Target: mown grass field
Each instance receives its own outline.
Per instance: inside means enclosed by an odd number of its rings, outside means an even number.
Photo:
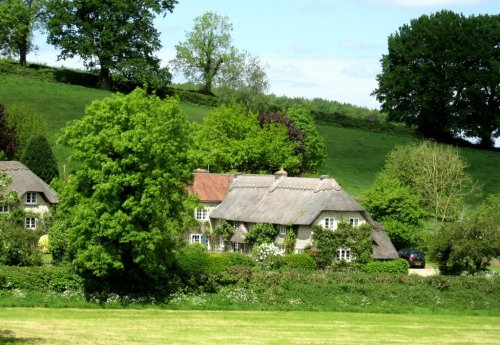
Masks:
[[[319,344],[500,344],[500,317],[469,316],[457,315],[414,315],[314,312],[262,312],[172,311],[155,309],[139,310],[39,309],[15,308],[0,309],[0,344],[115,344],[119,345],[140,344]]]
[[[388,133],[378,133],[352,128],[341,128],[325,125],[317,126],[327,145],[328,161],[322,172],[333,176],[352,196],[360,196],[362,192],[372,184],[376,175],[382,168],[387,154],[394,146],[408,143],[417,139],[407,135],[399,135]],[[8,75],[2,75],[0,79],[0,104],[5,104],[7,111],[11,105],[18,104],[28,105],[45,117],[48,121],[51,141],[61,169],[66,162],[69,150],[55,142],[62,128],[70,121],[83,116],[85,107],[96,99],[101,99],[110,95],[107,91]],[[498,168],[500,164],[500,152],[485,151],[469,148],[459,149],[470,166],[467,170],[482,187],[483,194],[478,197],[471,198],[469,202],[474,205],[489,193],[500,193],[500,179],[498,179]],[[181,103],[181,107],[191,121],[200,121],[211,109],[210,107]]]

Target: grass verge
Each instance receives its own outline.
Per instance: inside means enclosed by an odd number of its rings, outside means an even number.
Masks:
[[[105,310],[8,308],[0,310],[0,343],[7,344],[151,344],[360,344],[500,344],[500,317],[481,317],[462,315],[407,315],[317,312],[238,312],[142,310]]]

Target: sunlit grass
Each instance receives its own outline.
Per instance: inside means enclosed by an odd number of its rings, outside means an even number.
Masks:
[[[7,344],[175,344],[377,344],[500,344],[500,317],[456,315],[407,315],[317,312],[238,312],[146,310],[32,309],[28,308],[0,309],[0,343]]]

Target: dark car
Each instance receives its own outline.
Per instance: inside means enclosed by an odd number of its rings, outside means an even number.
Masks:
[[[408,261],[411,268],[425,268],[425,258],[424,254],[420,251],[415,249],[402,249],[398,251],[398,253],[400,258],[404,258]]]

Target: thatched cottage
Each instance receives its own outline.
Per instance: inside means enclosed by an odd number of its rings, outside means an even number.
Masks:
[[[234,250],[245,249],[245,234],[256,223],[269,223],[274,225],[279,229],[277,243],[281,243],[286,235],[287,227],[293,226],[297,228],[296,252],[302,252],[307,245],[311,243],[313,225],[319,225],[335,231],[339,222],[348,222],[355,227],[367,222],[375,228],[372,232],[373,247],[372,258],[377,259],[394,259],[399,256],[382,226],[373,220],[359,204],[344,191],[335,180],[327,176],[316,178],[288,177],[286,171],[281,170],[274,175],[234,175],[228,186],[227,193],[218,204],[208,212],[207,225],[214,227],[224,220],[231,222],[237,228],[231,241]],[[339,258],[350,260],[350,253],[348,248],[339,248]],[[228,180],[230,175],[224,175]],[[195,174],[195,183],[198,178]]]
[[[4,172],[12,178],[12,182],[6,187],[6,192],[16,191],[20,199],[21,206],[26,213],[25,222],[26,228],[35,229],[38,221],[43,215],[54,207],[58,202],[58,197],[56,192],[52,189],[40,178],[24,165],[20,162],[16,161],[0,161],[0,172]],[[0,213],[5,213],[11,211],[8,205],[0,205]]]

